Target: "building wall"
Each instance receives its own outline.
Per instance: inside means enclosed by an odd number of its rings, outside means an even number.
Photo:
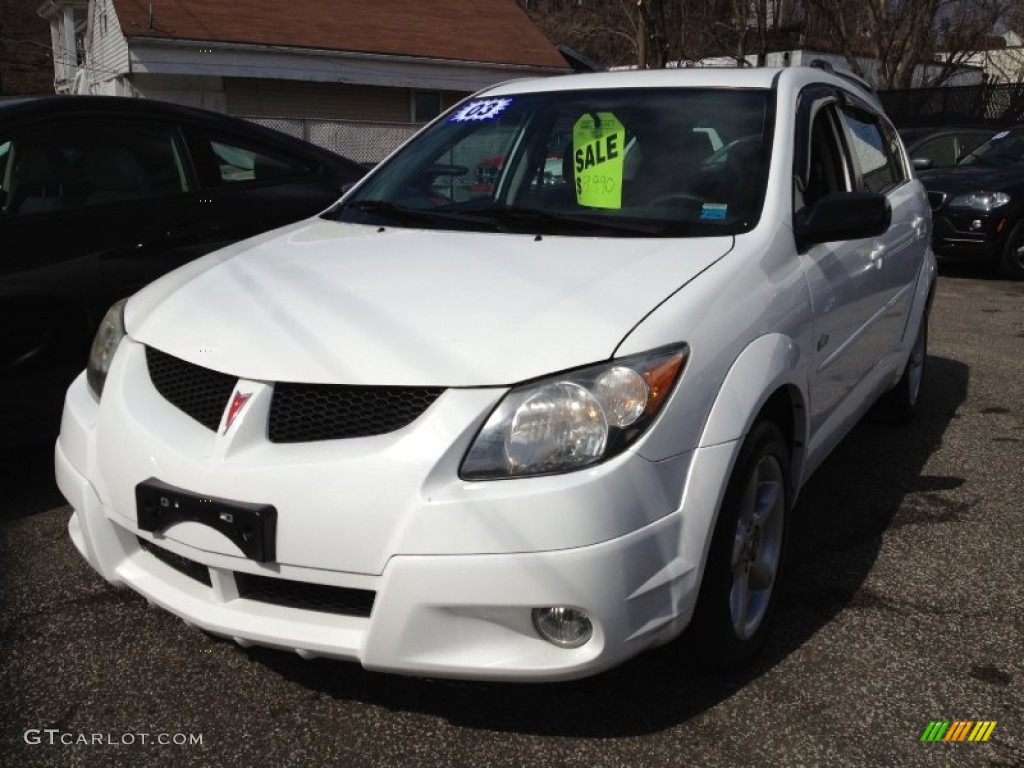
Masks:
[[[87,93],[118,95],[116,87],[110,82],[121,75],[129,72],[129,50],[127,41],[122,31],[111,0],[93,0],[90,6],[89,35],[86,41],[87,54],[86,59],[86,77],[88,82]]]
[[[189,76],[142,73],[134,73],[121,78],[124,84],[122,92],[115,95],[122,95],[153,99],[225,113],[226,104],[224,78],[216,76]]]
[[[49,22],[38,15],[36,11],[40,4],[40,0],[0,0],[0,96],[35,95],[53,93],[54,72],[51,45],[51,35]]]
[[[349,85],[351,84],[240,78],[224,78],[228,114],[262,117],[314,118],[336,120],[351,120],[407,123],[412,121],[412,89]],[[452,92],[441,92],[441,104],[443,109],[461,99],[464,94]]]

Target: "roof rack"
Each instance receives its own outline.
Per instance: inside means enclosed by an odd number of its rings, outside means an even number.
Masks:
[[[864,79],[858,76],[848,72],[836,70],[834,66],[829,61],[822,59],[815,59],[810,62],[809,66],[827,72],[843,79],[859,87],[868,93],[873,96],[877,96],[877,92],[874,86]]]

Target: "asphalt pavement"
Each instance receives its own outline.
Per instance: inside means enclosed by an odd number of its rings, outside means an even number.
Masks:
[[[1024,766],[1024,284],[993,279],[984,271],[943,273],[934,307],[922,411],[912,426],[896,428],[867,417],[811,479],[795,509],[790,562],[774,633],[755,664],[731,676],[709,675],[683,642],[653,651],[597,678],[557,685],[471,684],[412,679],[369,673],[354,664],[300,658],[284,652],[241,648],[189,627],[136,595],[110,587],[80,559],[65,531],[69,512],[52,481],[52,447],[10,449],[0,457],[4,494],[0,503],[0,766],[194,765],[239,766],[443,766],[617,767],[691,766]],[[987,742],[922,742],[921,736],[932,722],[996,722]]]

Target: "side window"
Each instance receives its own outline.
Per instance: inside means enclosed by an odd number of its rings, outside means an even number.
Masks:
[[[219,181],[224,184],[282,178],[312,173],[314,168],[311,164],[299,158],[284,155],[278,152],[227,138],[218,137],[208,141],[215,159],[219,173]]]
[[[126,120],[73,120],[35,129],[0,144],[2,172],[2,192],[0,206],[3,215],[21,215],[59,210],[180,193],[188,189],[187,176],[172,128],[163,124]]]
[[[943,168],[953,166],[958,158],[957,146],[957,136],[952,134],[935,137],[925,142],[913,152],[913,157],[929,160],[932,168]]]
[[[963,134],[958,136],[958,144],[955,161],[959,161],[963,157],[971,152],[983,143],[989,138],[989,134]]]
[[[839,130],[833,108],[828,106],[820,109],[813,118],[810,135],[810,151],[807,176],[800,194],[795,202],[795,208],[813,204],[826,195],[850,189],[848,168],[842,148]]]
[[[907,178],[903,172],[902,153],[895,138],[890,139],[881,122],[874,116],[862,111],[853,109],[845,109],[842,113],[843,120],[848,130],[852,153],[860,169],[863,188],[870,191],[883,193],[902,183]]]
[[[414,91],[412,95],[412,122],[417,123],[425,123],[435,118],[441,113],[442,107],[441,93],[436,91]]]

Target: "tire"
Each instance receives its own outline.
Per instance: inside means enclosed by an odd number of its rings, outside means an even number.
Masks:
[[[1012,226],[1012,228],[1007,238],[1000,263],[1000,271],[1005,277],[1015,280],[1024,280],[1024,216]]]
[[[924,384],[927,365],[927,349],[929,314],[926,309],[917,336],[901,377],[895,387],[882,395],[878,402],[877,412],[887,421],[895,423],[909,423],[916,414]]]
[[[758,421],[745,439],[727,487],[710,548],[694,619],[694,635],[701,658],[723,671],[731,670],[748,661],[763,646],[775,607],[786,548],[789,512],[792,496],[790,484],[790,453],[781,430],[772,421]]]

